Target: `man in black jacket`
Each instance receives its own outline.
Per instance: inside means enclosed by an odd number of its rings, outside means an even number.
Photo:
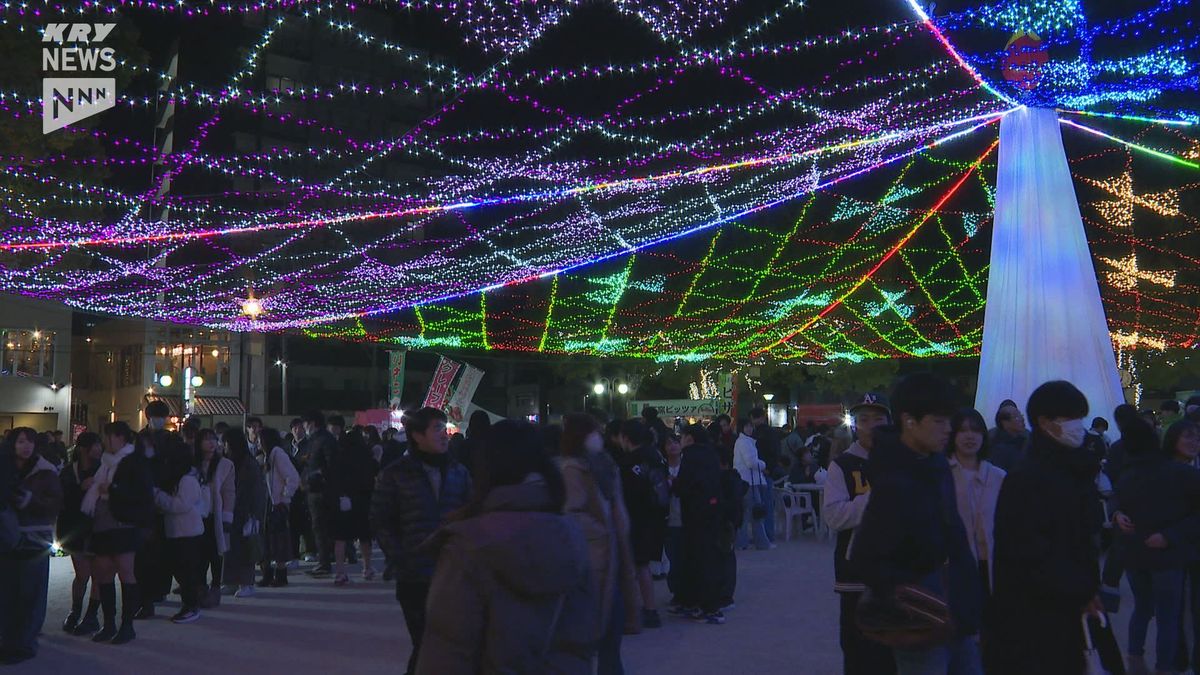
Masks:
[[[988,628],[988,662],[999,675],[1074,675],[1084,673],[1082,619],[1085,613],[1098,614],[1102,611],[1098,595],[1100,580],[1097,540],[1102,518],[1095,478],[1099,468],[1096,458],[1083,447],[1088,402],[1083,394],[1069,382],[1057,381],[1041,385],[1031,394],[1026,412],[1034,427],[1026,460],[1007,475],[1000,490],[995,515],[993,572],[995,615]]]
[[[672,492],[679,498],[682,527],[682,591],[679,599],[682,606],[696,608],[693,619],[711,624],[722,624],[726,620],[721,610],[721,567],[723,562],[718,538],[721,510],[721,471],[719,457],[715,448],[710,444],[706,430],[701,425],[692,425],[685,429],[681,439],[682,451],[678,473],[671,485]]]
[[[338,505],[336,497],[328,497],[326,493],[331,483],[329,472],[331,460],[337,450],[337,440],[326,428],[326,421],[322,412],[313,410],[304,415],[303,420],[306,437],[301,443],[301,452],[309,457],[302,478],[302,484],[306,491],[314,538],[318,553],[318,565],[308,573],[315,578],[327,577],[332,573],[333,551],[332,535],[333,521]]]
[[[946,599],[957,630],[950,643],[923,649],[893,649],[898,674],[946,672],[951,661],[974,664],[975,673],[981,667],[976,637],[979,630],[982,598],[978,572],[957,508],[953,481],[944,452],[950,433],[950,419],[954,409],[954,393],[946,382],[930,374],[913,374],[899,381],[891,397],[892,412],[898,427],[876,427],[874,447],[865,466],[871,492],[858,533],[851,545],[851,557],[869,591],[859,615],[873,604],[891,606],[897,585],[917,585]]]
[[[449,454],[449,439],[446,432],[447,417],[441,410],[426,407],[405,416],[404,423],[410,448],[404,456],[380,471],[372,497],[370,511],[371,529],[395,574],[397,599],[401,606],[413,646],[407,667],[407,675],[415,673],[425,622],[425,607],[436,560],[429,553],[418,548],[440,526],[448,513],[467,503],[471,482],[466,468]]]

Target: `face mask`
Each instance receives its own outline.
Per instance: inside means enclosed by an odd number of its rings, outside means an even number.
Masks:
[[[151,429],[156,430],[161,430],[165,428],[165,424],[166,422],[165,418],[159,418],[155,417],[153,418],[149,418],[148,422]]]
[[[1079,419],[1066,420],[1057,423],[1057,430],[1053,431],[1048,430],[1053,438],[1061,444],[1069,448],[1076,448],[1081,447],[1085,438],[1086,431],[1082,417]]]

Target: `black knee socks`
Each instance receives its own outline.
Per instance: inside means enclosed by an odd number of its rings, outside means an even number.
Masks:
[[[122,623],[127,622],[133,619],[134,614],[141,608],[141,603],[138,583],[126,583],[122,582]]]
[[[115,583],[111,582],[98,585],[99,590],[100,602],[103,612],[104,624],[106,628],[114,625],[116,617],[116,590]]]

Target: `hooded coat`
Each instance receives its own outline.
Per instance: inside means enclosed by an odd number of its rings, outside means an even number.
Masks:
[[[432,536],[425,546],[439,552],[428,599],[427,625],[417,667],[418,675],[528,674],[533,675],[590,674],[593,644],[602,634],[591,577],[587,540],[573,518],[553,512],[549,489],[540,475],[532,474],[521,484],[493,488],[484,501],[481,514],[448,524]]]

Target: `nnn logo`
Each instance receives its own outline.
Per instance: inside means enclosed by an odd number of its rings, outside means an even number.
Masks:
[[[116,67],[115,50],[111,47],[98,46],[111,34],[116,25],[111,23],[51,23],[46,26],[42,36],[42,61],[44,73],[112,72]],[[114,77],[44,77],[42,97],[43,107],[43,133],[47,134],[114,107],[116,95]]]

